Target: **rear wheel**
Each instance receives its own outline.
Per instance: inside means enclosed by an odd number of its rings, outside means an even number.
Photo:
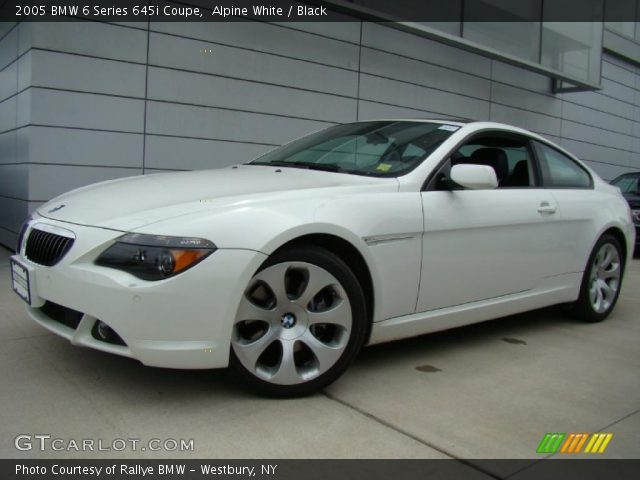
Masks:
[[[300,396],[312,393],[334,381],[342,374],[361,348],[365,340],[367,321],[364,295],[356,277],[341,259],[325,249],[310,246],[293,248],[278,252],[269,258],[249,282],[238,309],[232,337],[231,367],[249,386],[263,394],[274,396]]]
[[[570,310],[579,318],[587,322],[596,322],[604,320],[614,308],[619,295],[622,282],[622,275],[624,268],[624,259],[623,250],[617,238],[607,233],[598,240],[591,254],[584,274],[579,297]]]

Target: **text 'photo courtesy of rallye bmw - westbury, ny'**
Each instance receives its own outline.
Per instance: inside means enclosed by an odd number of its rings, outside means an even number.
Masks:
[[[277,148],[252,161],[218,169],[156,174],[112,180],[68,192],[37,208],[20,230],[16,256],[11,257],[12,287],[25,303],[28,315],[45,328],[77,345],[136,359],[148,366],[190,369],[231,368],[236,378],[262,394],[291,397],[311,394],[337,380],[363,347],[563,303],[564,310],[586,322],[602,322],[615,306],[636,239],[630,207],[618,188],[609,184],[567,150],[530,131],[500,123],[445,120],[376,120],[335,125]]]
[[[250,465],[233,465],[224,463],[214,464],[203,462],[199,464],[197,468],[191,464],[169,463],[160,463],[152,465],[144,465],[136,463],[115,463],[107,465],[82,465],[58,464],[54,462],[51,466],[16,464],[15,475],[33,476],[37,475],[48,476],[74,477],[87,476],[96,478],[105,477],[122,477],[129,476],[137,478],[143,478],[147,476],[181,476],[195,473],[201,476],[215,475],[247,477],[267,477],[276,475],[279,466],[274,463],[269,463]]]
[[[269,463],[249,465],[233,465],[223,463],[215,464],[203,462],[199,464],[197,468],[192,464],[166,463],[160,463],[153,465],[146,465],[135,463],[117,463],[101,465],[82,465],[58,464],[54,463],[50,466],[15,464],[15,475],[28,476],[40,475],[44,476],[79,477],[84,476],[96,478],[105,477],[124,477],[129,476],[137,478],[143,478],[147,476],[180,476],[197,473],[201,476],[210,476],[268,477],[277,475],[278,465],[274,463]]]

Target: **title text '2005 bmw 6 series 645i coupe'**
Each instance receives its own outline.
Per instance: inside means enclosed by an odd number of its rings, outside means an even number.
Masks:
[[[526,130],[496,123],[429,120],[380,120],[337,125],[280,147],[251,162],[214,170],[147,175],[99,183],[64,194],[38,209],[23,225],[11,270],[14,290],[27,302],[27,313],[37,322],[74,344],[134,358],[146,365],[187,369],[231,367],[244,382],[263,393],[280,396],[305,395],[338,379],[363,346],[419,335],[556,304],[567,304],[572,313],[589,322],[601,321],[613,310],[636,239],[629,208],[620,192],[563,149]]]

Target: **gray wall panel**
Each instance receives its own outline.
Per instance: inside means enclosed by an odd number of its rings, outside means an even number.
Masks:
[[[211,42],[241,47],[258,51],[276,54],[354,70],[357,69],[359,47],[351,43],[311,34],[272,24],[257,22],[219,22],[212,24],[205,22],[182,23],[178,22],[151,22],[151,31],[164,32]]]
[[[234,164],[247,162],[268,151],[274,147],[252,144],[183,138],[161,137],[153,135],[148,135],[146,142],[147,159],[145,165],[145,171],[152,169],[182,169],[186,170],[216,168]]]
[[[17,131],[13,131],[0,134],[0,164],[13,163],[17,163],[16,158],[17,154],[16,149],[17,151]]]
[[[4,37],[11,29],[15,27],[16,23],[14,22],[0,22],[0,38]]]
[[[359,120],[368,120],[384,118],[385,119],[401,119],[405,118],[409,119],[416,118],[433,118],[440,117],[442,114],[420,110],[407,108],[384,104],[363,100],[359,101]]]
[[[30,200],[35,201],[48,200],[70,190],[86,185],[102,181],[142,174],[142,169],[129,169],[115,168],[51,165],[29,165],[28,184],[29,192],[36,192],[40,197],[31,196]]]
[[[28,125],[31,120],[32,116],[31,100],[32,96],[32,89],[26,89],[18,94],[16,97],[12,97],[16,100],[16,122],[15,127],[18,128]]]
[[[0,196],[9,197],[17,199],[27,200],[29,197],[29,193],[27,180],[28,176],[28,165],[22,164],[0,164]]]
[[[564,102],[563,107],[563,118],[566,119],[604,129],[617,131],[623,133],[631,134],[634,122],[628,119],[598,111],[593,109],[572,103]]]
[[[620,175],[628,172],[631,170],[627,167],[623,167],[615,165],[605,164],[593,162],[586,160],[585,161],[586,164],[597,172],[598,172],[601,177],[607,180],[611,180]]]
[[[439,43],[377,24],[369,23],[363,23],[362,45],[393,53],[394,53],[448,67],[464,72],[475,74],[486,78],[490,78],[491,61],[487,58],[467,52]]]
[[[559,95],[566,102],[567,102],[589,107],[597,110],[616,115],[629,119],[633,119],[634,111],[634,106],[628,103],[603,95],[599,92],[581,92],[579,93],[572,93]]]
[[[0,196],[0,244],[14,248],[17,237],[17,234],[23,221],[28,215],[28,209],[29,205],[27,201],[7,198]]]
[[[491,95],[492,102],[498,103],[510,107],[518,108],[558,118],[561,116],[561,100],[555,98],[547,95],[539,94],[519,88],[495,82],[492,86]]]
[[[562,136],[569,139],[581,141],[602,146],[621,149],[627,151],[631,151],[632,141],[631,136],[612,132],[572,122],[567,120],[563,120],[562,125]]]
[[[230,140],[240,142],[255,142],[270,145],[280,145],[311,131],[320,129],[332,125],[328,123],[243,112],[224,110],[214,108],[172,104],[149,101],[147,108],[147,132],[151,134],[159,134],[207,139]]]
[[[632,88],[636,88],[636,75],[634,72],[611,63],[608,61],[602,61],[602,77],[617,82]]]
[[[621,101],[634,105],[637,92],[635,88],[629,87],[613,81],[603,78],[601,83],[603,87],[603,93],[608,96]]]
[[[30,52],[32,65],[31,70],[31,85],[77,91],[137,97],[144,98],[146,66],[142,65],[110,60],[99,59],[75,55],[44,51],[34,50]]]
[[[143,134],[134,134],[60,128],[37,127],[32,126],[26,128],[24,133],[30,136],[28,161],[32,163],[60,163],[74,165],[82,165],[116,167],[142,168]]]
[[[19,57],[17,61],[17,91],[20,92],[26,89],[32,85],[32,52],[28,51]]]
[[[166,100],[174,102],[267,113],[333,122],[345,122],[355,120],[356,100],[337,96],[256,83],[213,76],[152,67],[150,66],[148,78],[148,98],[152,100]]]
[[[18,62],[13,63],[0,71],[0,101],[1,101],[13,95],[17,92],[18,82]]]
[[[420,85],[480,98],[488,98],[490,90],[490,80],[454,70],[380,51],[363,47],[361,59],[361,72],[414,83]]]
[[[360,22],[346,15],[340,15],[343,21],[335,22],[273,22],[274,25],[280,25],[287,28],[299,30],[348,42],[356,44],[359,43],[360,29]]]
[[[9,64],[14,61],[17,57],[18,47],[18,29],[14,29],[3,37],[0,41],[0,69],[5,68]]]
[[[492,61],[491,66],[491,78],[497,82],[504,83],[531,91],[540,93],[553,98],[550,91],[551,81],[548,77],[531,72],[527,72],[517,67],[496,61]]]
[[[143,132],[144,101],[140,100],[85,93],[59,91],[33,87],[30,91],[31,97],[31,124],[109,130],[128,132]]]
[[[13,97],[5,100],[0,103],[0,132],[5,132],[9,130],[14,129],[16,125],[17,105],[18,101],[17,97]]]
[[[491,104],[491,120],[503,123],[511,124],[537,132],[545,134],[559,136],[561,121],[559,118],[552,117],[520,109],[497,104]]]
[[[479,99],[428,88],[393,80],[362,74],[360,84],[360,98],[367,100],[380,101],[398,106],[411,107],[438,112],[440,115],[461,117],[475,119],[487,119],[489,112],[489,102]]]
[[[58,22],[52,23],[45,22],[29,24],[30,29],[31,43],[33,47],[81,54],[91,56],[145,63],[147,47],[146,45],[147,33],[142,30],[128,28],[112,24],[93,22]]]
[[[620,166],[626,166],[630,164],[632,153],[624,150],[606,147],[564,138],[560,140],[560,145],[568,150],[575,155],[584,160],[588,160],[611,164],[616,164]]]
[[[241,48],[205,43],[200,41],[155,33],[151,33],[150,40],[149,63],[155,66],[165,66],[178,69],[270,83],[355,97],[357,93],[357,72],[254,51]]]

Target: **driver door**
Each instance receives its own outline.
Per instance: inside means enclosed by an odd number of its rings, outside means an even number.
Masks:
[[[539,285],[543,278],[553,274],[553,263],[559,249],[554,249],[561,213],[551,193],[541,188],[535,158],[528,138],[495,132],[474,137],[458,148],[438,171],[421,194],[424,214],[423,255],[417,312],[424,312],[528,291]],[[447,181],[452,164],[473,163],[491,166],[496,172],[499,183],[498,188],[485,190],[464,190]]]

